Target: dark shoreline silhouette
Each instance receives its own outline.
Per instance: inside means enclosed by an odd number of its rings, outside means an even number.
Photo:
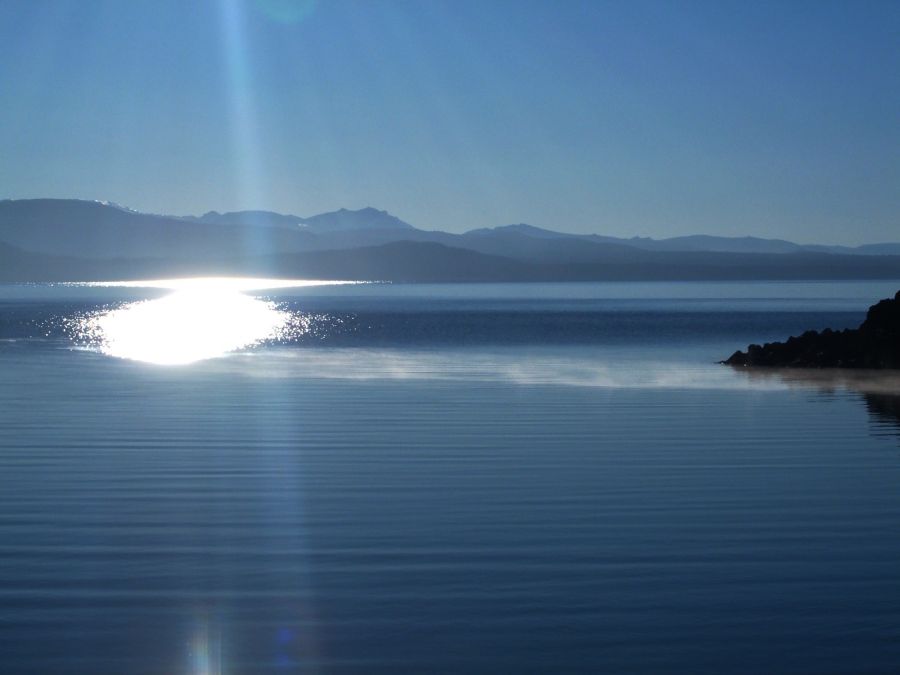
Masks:
[[[797,337],[791,337],[785,342],[767,343],[763,345],[751,344],[746,352],[738,350],[722,364],[742,367],[871,369],[875,370],[900,369],[900,291],[891,299],[884,299],[869,308],[866,319],[857,329],[808,331]]]

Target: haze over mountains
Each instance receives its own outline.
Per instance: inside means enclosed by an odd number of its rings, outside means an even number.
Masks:
[[[783,240],[695,235],[661,240],[568,234],[521,224],[471,230],[462,234],[419,229],[386,212],[370,208],[352,211],[347,209],[306,217],[262,211],[222,213],[212,211],[196,218],[146,214],[105,202],[54,199],[0,200],[0,281],[46,281],[143,278],[164,275],[232,274],[425,282],[452,281],[762,279],[795,279],[900,278],[900,243],[873,244],[857,247],[803,245]]]

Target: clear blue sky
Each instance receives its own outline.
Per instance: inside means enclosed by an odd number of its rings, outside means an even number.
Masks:
[[[454,230],[519,222],[577,232],[664,237],[690,233],[769,236],[833,244],[900,240],[900,1],[609,2],[568,0],[318,0],[4,0],[0,5],[0,197],[75,197],[113,200],[144,211],[184,214],[258,207],[306,215],[338,208],[381,207],[422,228]]]

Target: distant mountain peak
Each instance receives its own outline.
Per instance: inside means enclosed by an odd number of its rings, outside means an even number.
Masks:
[[[466,235],[518,234],[533,238],[552,239],[558,239],[569,238],[579,236],[566,233],[553,231],[525,223],[517,223],[487,228],[481,228],[468,231]]]
[[[308,217],[258,210],[248,210],[222,213],[215,211],[209,211],[198,217],[189,216],[184,219],[224,225],[276,226],[294,228],[301,228],[321,233],[357,230],[415,230],[413,226],[385,211],[368,206],[357,210],[352,210],[345,208]]]
[[[105,200],[93,200],[93,202],[100,205],[105,206],[132,213],[141,213],[134,209],[120,204],[113,201]]]
[[[267,227],[296,228],[303,220],[297,216],[280,214],[272,211],[256,210],[246,210],[242,211],[220,213],[216,211],[209,211],[198,218],[192,217],[186,218],[212,224]]]
[[[313,230],[327,232],[350,230],[375,230],[396,229],[411,230],[416,228],[383,210],[368,206],[357,210],[349,210],[345,208],[301,219],[303,223]]]

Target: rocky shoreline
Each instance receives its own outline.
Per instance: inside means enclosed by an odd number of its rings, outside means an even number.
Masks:
[[[767,343],[763,345],[751,344],[746,351],[737,351],[721,364],[744,367],[835,368],[872,369],[900,369],[900,291],[891,299],[884,299],[869,308],[866,319],[857,329],[809,331],[783,342]]]

